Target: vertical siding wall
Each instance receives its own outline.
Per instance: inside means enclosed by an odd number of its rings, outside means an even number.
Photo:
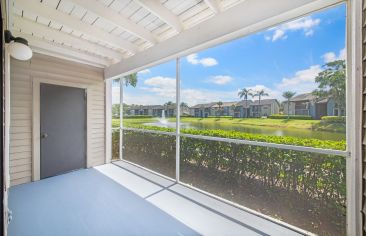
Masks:
[[[46,56],[38,54],[34,54],[33,58],[29,61],[24,62],[12,59],[11,64],[11,115],[10,138],[10,173],[11,185],[15,185],[30,182],[32,178],[32,95],[33,91],[32,86],[32,79],[36,78],[78,83],[88,85],[90,111],[87,115],[89,120],[90,131],[88,143],[89,147],[88,160],[89,166],[102,165],[105,161],[105,88],[103,78],[103,69],[92,67],[77,63]]]

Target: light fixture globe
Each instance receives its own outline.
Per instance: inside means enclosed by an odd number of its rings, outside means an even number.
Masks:
[[[32,56],[32,50],[26,45],[22,43],[16,42],[11,42],[9,45],[9,52],[12,57],[19,60],[29,60]]]
[[[8,43],[9,43],[9,52],[12,57],[19,60],[29,60],[32,56],[32,51],[28,45],[28,41],[26,39],[19,37],[14,37],[9,30],[5,30],[5,42]]]

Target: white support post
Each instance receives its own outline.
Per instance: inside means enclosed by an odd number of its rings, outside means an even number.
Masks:
[[[123,158],[123,125],[123,78],[120,78],[120,127],[119,142],[119,146],[120,150],[119,155],[120,160],[124,159]]]
[[[347,36],[346,40],[347,56],[347,71],[346,110],[347,114],[346,118],[347,144],[347,150],[349,153],[346,164],[347,212],[347,235],[362,235],[363,226],[362,225],[362,179],[362,96],[363,92],[362,78],[363,74],[362,67],[362,0],[352,0],[347,2]]]
[[[112,158],[112,80],[105,80],[105,107],[106,105],[105,112],[105,140],[105,163],[110,163]]]
[[[178,57],[176,60],[176,182],[180,182],[180,115],[181,111],[180,110],[181,106],[180,105],[180,60]]]
[[[11,112],[10,107],[10,89],[11,91],[10,84],[10,56],[8,47],[6,45],[5,50],[5,76],[3,84],[5,88],[4,90],[5,94],[3,94],[5,102],[4,107],[5,105],[5,115],[3,116],[4,120],[4,148],[3,152],[4,156],[4,161],[3,165],[4,169],[4,178],[3,182],[5,186],[4,185],[3,194],[4,194],[3,198],[3,202],[4,212],[3,211],[5,229],[3,231],[5,235],[7,235],[8,217],[8,191],[10,187],[10,117]]]

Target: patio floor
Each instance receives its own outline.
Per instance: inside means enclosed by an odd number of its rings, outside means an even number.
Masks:
[[[140,168],[122,161],[114,162],[115,163],[77,171],[31,183],[15,186],[10,189],[9,203],[13,218],[9,226],[9,236],[22,235],[116,235],[300,235],[299,233],[287,228],[206,195]]]

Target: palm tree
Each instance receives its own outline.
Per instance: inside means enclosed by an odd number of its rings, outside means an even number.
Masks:
[[[265,96],[269,96],[269,94],[267,93],[262,89],[257,91],[253,94],[250,94],[254,97],[253,98],[257,96],[258,96],[259,113],[260,115],[261,113],[261,105],[260,107],[261,102],[261,98]]]
[[[290,113],[289,109],[290,105],[290,99],[297,93],[290,91],[285,91],[282,95],[286,100],[287,98],[287,112],[288,116],[287,119],[289,119]]]
[[[219,110],[219,116],[221,116],[221,109],[223,104],[224,103],[220,101],[216,104],[220,107],[218,108]]]
[[[239,98],[241,99],[243,98],[245,102],[245,106],[243,106],[244,110],[247,109],[248,96],[251,95],[250,91],[252,90],[250,89],[242,88],[244,89],[241,89],[238,93]],[[246,117],[248,117],[248,113],[247,115],[248,112],[245,112]]]

